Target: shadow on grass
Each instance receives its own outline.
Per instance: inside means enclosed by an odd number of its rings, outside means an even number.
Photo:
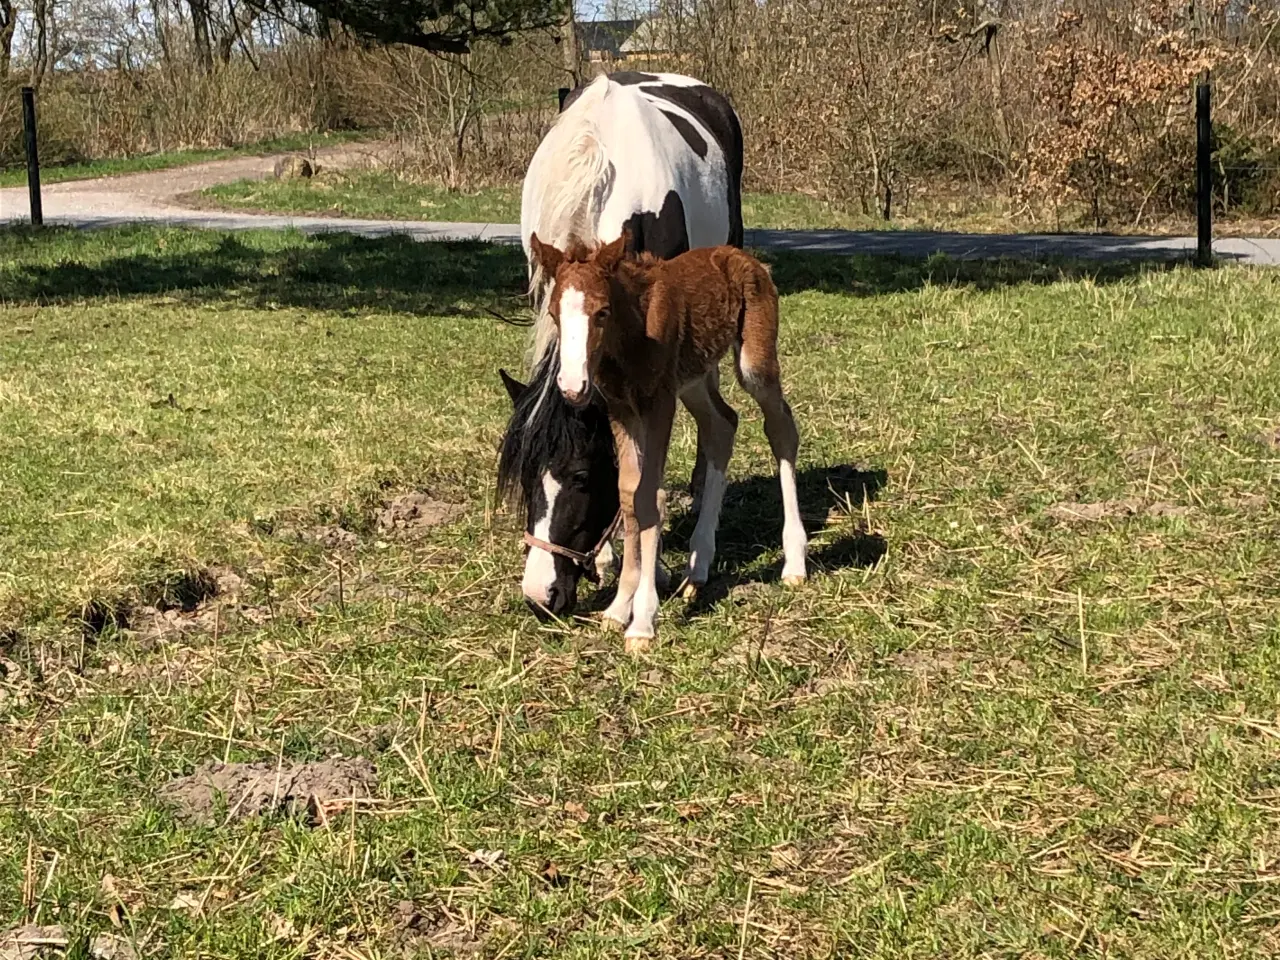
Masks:
[[[167,295],[197,302],[236,302],[251,306],[407,312],[417,314],[481,314],[486,306],[504,315],[527,317],[525,261],[519,247],[485,242],[417,242],[405,236],[366,238],[333,232],[307,236],[294,232],[260,231],[232,233],[137,225],[97,230],[0,228],[0,298],[10,303],[47,303]],[[939,255],[917,260],[895,255],[843,255],[775,250],[761,252],[783,294],[811,290],[860,296],[911,291],[927,285],[953,285],[985,290],[1030,283],[1043,284],[1087,277],[1096,283],[1116,282],[1145,271],[1173,268],[1172,261],[1036,262],[1021,260],[958,260]]]
[[[1186,261],[1165,259],[1090,261],[1055,259],[1039,260],[996,258],[981,260],[962,260],[938,254],[913,259],[897,254],[874,255],[870,254],[844,255],[778,250],[753,251],[769,265],[776,285],[783,295],[808,291],[863,296],[909,292],[928,285],[966,287],[983,291],[1028,284],[1041,285],[1085,279],[1097,284],[1117,283],[1140,274],[1172,270]]]
[[[695,616],[719,604],[737,587],[749,583],[771,583],[781,578],[780,562],[761,568],[762,557],[780,550],[783,524],[783,510],[778,476],[755,476],[731,482],[726,489],[717,535],[716,560],[711,578],[687,607],[684,616]],[[852,463],[804,469],[797,474],[797,493],[803,521],[810,540],[809,573],[874,566],[888,550],[884,537],[856,529],[816,544],[814,534],[823,529],[831,509],[857,511],[865,501],[873,501],[889,480],[886,470]],[[697,521],[694,513],[672,511],[664,537],[664,560],[672,573],[670,589],[675,590],[683,579],[689,541]],[[584,607],[587,614],[603,610],[615,593],[611,588],[597,592]]]
[[[482,242],[420,243],[403,236],[369,239],[336,233],[308,236],[292,233],[229,233],[131,227],[91,232],[54,228],[41,235],[29,229],[0,231],[0,298],[11,303],[60,303],[96,298],[122,298],[167,295],[194,302],[236,302],[251,307],[297,307],[332,310],[369,310],[431,314],[471,314],[488,305],[507,315],[521,312],[520,298],[526,286],[526,266],[520,249]]]

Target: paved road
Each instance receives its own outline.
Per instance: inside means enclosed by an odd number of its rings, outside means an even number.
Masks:
[[[447,223],[259,215],[187,209],[176,198],[216,182],[269,175],[276,158],[250,156],[158,172],[49,185],[42,194],[46,223],[88,228],[143,222],[226,230],[294,228],[307,233],[342,232],[371,237],[405,234],[417,240],[479,240],[518,244],[518,227],[510,224]],[[919,258],[939,253],[958,259],[987,259],[1005,257],[1028,259],[1059,257],[1098,261],[1133,260],[1164,261],[1186,258],[1195,251],[1194,238],[1092,235],[970,234],[919,231],[747,230],[748,247],[837,254],[893,254]],[[1215,252],[1221,260],[1258,265],[1280,265],[1280,238],[1259,239],[1221,238],[1215,244]],[[25,188],[0,189],[0,223],[28,218],[28,202]],[[361,162],[361,147],[332,148],[319,158],[333,167]]]

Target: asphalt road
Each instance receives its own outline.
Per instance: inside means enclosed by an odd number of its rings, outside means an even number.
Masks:
[[[230,159],[165,171],[47,185],[41,193],[46,223],[92,229],[140,222],[223,230],[294,229],[309,233],[337,231],[372,237],[402,234],[423,241],[470,240],[518,244],[518,226],[510,224],[453,223],[262,215],[183,208],[175,198],[215,182],[269,174],[274,157]],[[893,255],[921,258],[940,253],[956,259],[1016,258],[1021,259],[1067,258],[1091,261],[1162,261],[1184,259],[1195,253],[1195,238],[1088,234],[978,234],[914,231],[772,230],[746,230],[748,247],[813,253]],[[1280,265],[1280,239],[1220,238],[1214,245],[1215,254],[1222,261],[1256,265]],[[29,215],[26,188],[0,189],[0,222],[26,220]]]

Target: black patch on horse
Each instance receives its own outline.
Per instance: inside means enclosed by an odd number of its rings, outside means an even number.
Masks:
[[[679,194],[673,190],[667,193],[660,211],[656,215],[651,212],[634,213],[624,224],[630,227],[631,238],[627,248],[629,253],[647,252],[663,259],[669,259],[690,250],[684,207]]]
[[[708,148],[706,141],[699,133],[692,123],[683,116],[666,110],[662,110],[663,115],[670,121],[693,151],[702,159],[706,159]]]
[[[624,85],[636,85],[651,82],[657,82],[660,78],[655,75],[641,72],[631,71],[620,71],[609,75],[611,81]]]
[[[581,85],[571,90],[567,95],[560,109],[561,114],[566,112],[569,108],[581,95],[586,85]]]
[[[730,228],[728,243],[738,247],[743,245],[743,227],[741,209],[741,184],[743,168],[743,141],[741,129],[736,113],[723,95],[705,85],[681,86],[661,83],[642,87],[644,95],[672,103],[697,119],[716,141],[723,153],[727,169]]]

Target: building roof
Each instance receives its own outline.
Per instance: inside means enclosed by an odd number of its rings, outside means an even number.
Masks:
[[[605,53],[616,57],[622,53],[625,44],[644,22],[637,19],[627,20],[581,21],[576,24],[580,48],[588,53]]]

